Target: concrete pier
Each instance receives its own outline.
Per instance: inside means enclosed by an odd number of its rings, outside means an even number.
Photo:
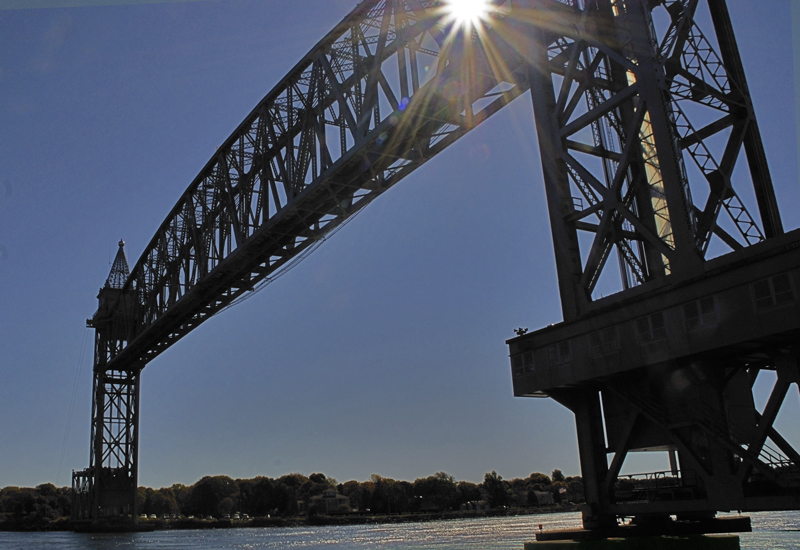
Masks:
[[[666,536],[598,539],[541,541],[525,543],[524,550],[567,550],[571,549],[590,550],[740,550],[740,540],[738,535],[696,535],[694,536]]]

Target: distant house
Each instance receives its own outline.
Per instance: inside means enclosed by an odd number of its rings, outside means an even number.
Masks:
[[[464,503],[460,505],[460,511],[489,511],[490,508],[487,502],[483,500],[478,501],[471,501]]]
[[[534,494],[537,500],[537,504],[540,506],[552,506],[555,504],[552,493],[548,492],[538,491],[534,491]]]
[[[350,511],[350,498],[344,495],[340,494],[333,490],[326,490],[320,495],[314,496],[309,499],[310,509],[316,509],[318,512],[326,514],[348,512]]]

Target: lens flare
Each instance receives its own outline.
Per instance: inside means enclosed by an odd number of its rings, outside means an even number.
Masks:
[[[450,19],[458,25],[466,28],[476,26],[482,19],[486,18],[489,11],[489,5],[488,0],[446,0],[446,9],[449,15]]]

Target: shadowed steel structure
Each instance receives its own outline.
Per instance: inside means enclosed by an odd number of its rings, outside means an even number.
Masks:
[[[762,412],[755,411],[750,388],[761,369],[778,369],[778,393],[797,379],[798,314],[795,289],[799,279],[798,233],[784,235],[757,124],[724,0],[498,0],[487,3],[487,15],[472,26],[456,23],[448,2],[428,0],[368,0],[360,4],[269,93],[218,150],[176,204],[122,285],[116,263],[90,324],[96,331],[92,448],[89,469],[73,473],[76,521],[135,513],[139,380],[143,366],[210,316],[275,278],[372,200],[517,97],[530,90],[537,124],[564,319],[562,324],[509,341],[515,395],[550,395],[575,412],[587,499],[584,525],[593,529],[611,526],[621,516],[705,515],[734,508],[734,493],[717,491],[731,476],[714,478],[723,463],[743,486],[763,474],[771,485],[762,492],[771,506],[798,507],[795,473],[797,452],[771,428],[782,397]],[[641,493],[643,485],[632,482],[627,506],[617,477],[628,450],[667,451],[677,464],[669,477],[691,504],[673,509],[655,502],[664,492]],[[722,278],[732,294],[746,288],[765,309],[782,308],[773,325],[725,339],[720,326],[748,322],[755,313],[728,312],[714,292]],[[643,391],[681,373],[688,389],[713,410],[705,426],[697,415],[682,420],[686,435],[672,437],[673,407],[686,411],[684,393],[657,392],[643,403]],[[631,325],[645,352],[620,353],[624,323]],[[767,464],[759,459],[768,438],[782,450],[780,461]],[[665,336],[698,329],[695,340],[678,350]],[[732,406],[746,422],[735,437],[730,427]],[[672,308],[686,318],[679,323],[663,308]],[[616,406],[601,407],[611,395]]]

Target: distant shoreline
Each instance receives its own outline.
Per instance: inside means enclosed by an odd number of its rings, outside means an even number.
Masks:
[[[139,520],[139,526],[152,526],[152,531],[257,528],[286,528],[316,526],[376,524],[425,522],[445,520],[470,519],[489,517],[502,517],[573,512],[579,511],[580,505],[569,505],[535,508],[514,508],[484,512],[472,511],[459,511],[428,513],[396,514],[382,514],[378,515],[356,514],[297,516],[282,518],[259,517],[246,520],[216,519],[212,520],[183,518],[179,519],[167,519]],[[13,532],[73,531],[74,527],[71,521],[65,518],[50,522],[0,522],[0,531]],[[120,530],[121,524],[108,524],[108,531]]]

